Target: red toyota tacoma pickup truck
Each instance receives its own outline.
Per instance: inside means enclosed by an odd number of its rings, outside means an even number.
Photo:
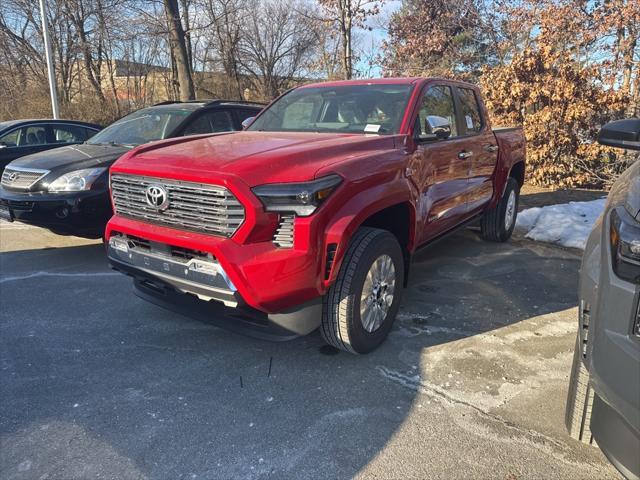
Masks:
[[[477,87],[466,83],[432,78],[401,78],[308,84],[285,93],[259,114],[243,132],[174,139],[142,146],[126,154],[111,167],[110,184],[114,213],[104,234],[112,267],[133,277],[136,294],[154,303],[263,337],[285,339],[307,334],[319,327],[327,343],[352,353],[367,353],[382,343],[392,327],[407,281],[412,253],[470,222],[479,221],[483,239],[504,243],[513,231],[525,168],[525,146],[521,129],[492,130]]]

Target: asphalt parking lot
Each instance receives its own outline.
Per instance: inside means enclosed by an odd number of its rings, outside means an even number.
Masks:
[[[358,357],[327,350],[318,333],[288,343],[271,343],[241,336],[163,310],[132,295],[130,279],[109,270],[100,243],[55,236],[37,228],[0,224],[0,343],[0,477],[4,479],[67,479],[350,478],[571,478],[620,478],[598,449],[575,442],[565,432],[563,416],[576,324],[578,252],[539,244],[517,237],[505,245],[484,243],[469,229],[417,255],[400,316],[388,341],[375,353]]]

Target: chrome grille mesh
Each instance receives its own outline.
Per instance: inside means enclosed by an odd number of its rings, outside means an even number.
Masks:
[[[2,173],[1,184],[5,187],[17,189],[27,189],[31,187],[35,184],[42,178],[50,172],[48,170],[30,169],[24,169],[13,167],[6,167]]]
[[[112,174],[111,179],[111,189],[116,213],[122,216],[138,219],[151,223],[164,225],[190,231],[229,237],[233,235],[244,221],[245,213],[243,206],[230,191],[223,187],[219,186],[149,177],[119,174]],[[167,191],[168,205],[166,209],[161,211],[147,203],[146,190],[150,185],[161,186]]]

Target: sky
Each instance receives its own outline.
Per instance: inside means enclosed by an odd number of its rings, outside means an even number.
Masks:
[[[365,30],[359,30],[357,33],[359,43],[358,47],[362,49],[366,52],[366,56],[370,57],[372,53],[381,53],[381,47],[382,43],[387,37],[387,33],[386,26],[393,13],[400,9],[402,2],[401,0],[387,0],[382,6],[380,14],[374,18],[368,19],[367,24],[371,31]],[[368,64],[368,57],[356,63],[355,69],[360,72],[369,72],[368,76],[373,78],[382,76],[382,72],[379,66],[370,67]]]

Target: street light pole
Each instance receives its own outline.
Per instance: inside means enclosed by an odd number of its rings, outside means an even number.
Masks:
[[[40,6],[42,21],[43,34],[48,75],[49,86],[50,92],[53,116],[54,120],[59,118],[59,112],[55,77],[52,54],[51,47],[51,43],[49,35],[46,11],[45,0],[40,0]]]

